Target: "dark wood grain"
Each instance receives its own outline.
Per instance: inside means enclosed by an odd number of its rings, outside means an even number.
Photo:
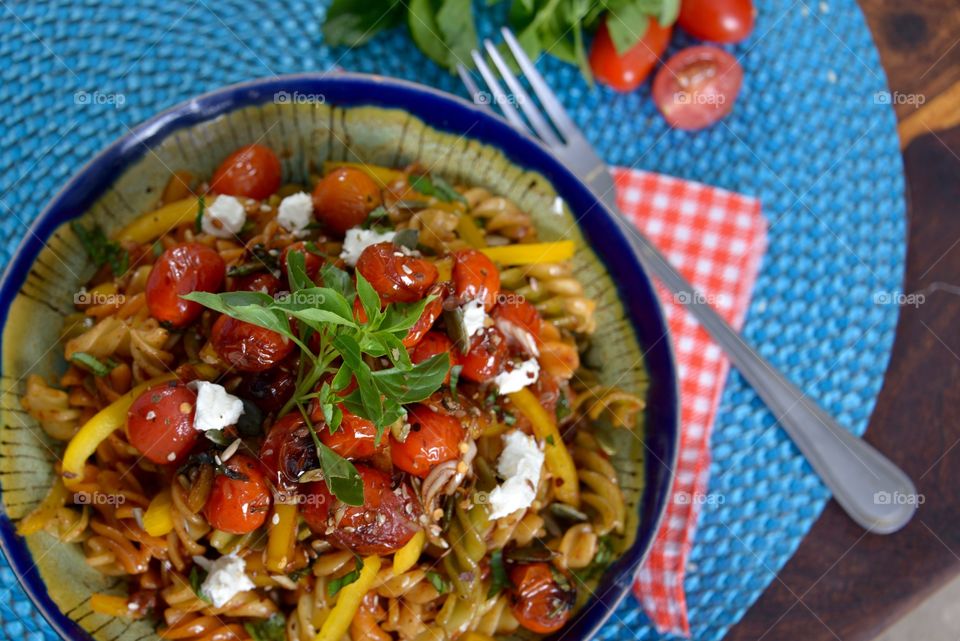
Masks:
[[[915,519],[903,531],[887,537],[864,535],[832,501],[791,560],[746,616],[726,637],[732,641],[758,640],[855,641],[871,639],[960,571],[960,333],[960,125],[960,32],[960,5],[954,0],[865,0],[861,3],[875,36],[893,91],[926,96],[924,106],[898,105],[908,194],[909,240],[904,292],[922,295],[923,303],[902,308],[890,364],[866,439],[888,454],[913,477],[924,500]]]

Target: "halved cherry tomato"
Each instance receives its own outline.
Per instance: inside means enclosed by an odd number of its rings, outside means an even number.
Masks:
[[[731,112],[740,90],[743,78],[743,70],[735,58],[724,50],[710,46],[695,46],[683,50],[673,56],[657,74],[653,86],[653,96],[658,108],[671,126],[679,129],[690,130],[702,129],[722,119]]]
[[[146,389],[131,405],[127,414],[127,432],[130,443],[148,459],[156,464],[170,464],[180,462],[190,451],[198,439],[198,432],[193,426],[197,395],[182,382],[173,381]]]
[[[269,370],[244,374],[238,389],[238,393],[241,397],[250,401],[265,412],[273,412],[278,410],[288,401],[296,386],[297,364],[295,358],[288,358]]]
[[[496,303],[500,288],[500,276],[496,265],[482,252],[472,249],[455,252],[452,273],[455,294],[460,304],[477,299],[482,300],[486,311],[490,311]]]
[[[510,570],[509,575],[512,584],[511,597],[511,611],[521,626],[538,634],[547,634],[557,631],[569,620],[576,600],[576,588],[569,577],[547,563],[540,562],[514,565]]]
[[[719,43],[737,43],[747,38],[753,30],[756,12],[752,0],[684,0],[681,4],[678,23],[688,33],[698,39]]]
[[[270,149],[262,145],[254,144],[239,148],[228,156],[213,174],[210,186],[211,190],[217,193],[263,200],[273,194],[280,186],[282,169],[277,155]]]
[[[284,247],[280,255],[280,265],[283,276],[286,278],[287,270],[287,257],[290,252],[295,252],[303,254],[304,260],[305,273],[311,280],[315,280],[318,273],[325,262],[324,257],[316,253],[310,249],[305,241],[299,241],[290,244]]]
[[[407,543],[420,528],[418,521],[423,511],[409,484],[403,481],[394,489],[390,475],[365,465],[355,465],[363,483],[364,505],[359,507],[342,504],[332,496],[323,481],[308,483],[304,489],[301,512],[309,527],[315,532],[328,535],[335,544],[363,555],[375,554],[380,555],[393,553]]]
[[[400,442],[391,435],[391,457],[394,465],[398,468],[420,478],[425,478],[436,465],[459,457],[459,445],[464,436],[464,431],[459,422],[454,417],[436,412],[423,405],[409,406],[407,422],[411,425],[405,441]]]
[[[403,253],[399,247],[390,242],[384,242],[369,246],[362,252],[356,266],[357,271],[363,275],[378,293],[383,303],[404,302],[414,302],[423,298],[438,278],[438,270],[432,263],[424,259]]]
[[[507,294],[499,296],[499,301],[493,312],[496,326],[506,337],[509,347],[515,350],[532,356],[537,353],[540,340],[540,332],[542,325],[542,319],[536,308],[522,296],[514,294]]]
[[[223,315],[214,324],[211,330],[210,340],[219,357],[241,372],[260,372],[270,369],[289,355],[294,349],[294,343],[287,338],[273,331]]]
[[[225,273],[225,262],[214,249],[198,243],[188,243],[174,246],[163,252],[158,258],[149,275],[145,290],[146,303],[151,315],[159,321],[177,328],[184,327],[197,318],[204,309],[199,303],[184,300],[179,296],[196,291],[207,292],[218,292],[223,282]]]
[[[282,281],[270,272],[262,271],[242,276],[233,277],[232,287],[233,291],[246,291],[261,292],[273,296],[284,289],[284,285]]]
[[[228,473],[218,473],[214,480],[213,486],[203,511],[210,525],[216,529],[233,534],[241,535],[255,530],[265,522],[271,503],[269,488],[256,460],[245,454],[234,454],[224,465]]]
[[[272,425],[260,448],[259,457],[262,469],[270,481],[279,487],[290,487],[297,483],[303,473],[319,466],[316,448],[302,415],[295,411],[280,418]]]
[[[462,367],[461,376],[469,380],[480,383],[487,382],[502,372],[505,366],[508,355],[508,346],[504,336],[496,327],[488,327],[472,337],[469,350],[461,360]]]
[[[313,417],[316,430],[321,441],[339,455],[349,459],[361,459],[370,457],[379,449],[376,443],[376,428],[372,422],[356,415],[346,409],[341,403],[339,407],[342,413],[342,420],[337,430],[331,433],[329,428],[323,420],[322,412]],[[380,442],[380,448],[386,445],[387,438],[383,436]]]
[[[410,355],[411,360],[415,365],[422,362],[437,354],[444,353],[448,354],[451,368],[460,364],[461,356],[458,350],[456,350],[450,338],[444,333],[437,331],[429,331],[423,337],[417,345],[411,350]],[[444,380],[444,384],[449,384],[451,375],[449,370]]]
[[[668,45],[673,27],[663,27],[652,18],[648,23],[647,31],[638,43],[622,55],[619,55],[610,36],[605,19],[601,23],[590,50],[589,60],[592,71],[599,81],[620,92],[628,92],[634,90],[644,81],[660,60]]]
[[[434,284],[427,293],[428,297],[432,295],[434,299],[427,303],[420,317],[409,329],[402,342],[405,347],[410,348],[418,344],[423,337],[432,327],[443,311],[443,301],[450,293],[450,286],[448,282]]]
[[[315,187],[312,197],[317,218],[333,231],[343,234],[349,229],[363,223],[370,212],[381,204],[382,200],[379,185],[362,170],[350,167],[342,167],[325,176]]]

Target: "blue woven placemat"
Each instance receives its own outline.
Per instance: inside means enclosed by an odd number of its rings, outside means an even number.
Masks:
[[[903,180],[893,112],[881,97],[887,86],[871,37],[855,1],[757,0],[759,19],[751,41],[735,49],[746,71],[745,86],[733,115],[722,124],[695,135],[667,129],[651,103],[648,86],[626,97],[586,86],[574,68],[548,59],[538,64],[607,161],[693,179],[760,197],[770,222],[770,242],[745,330],[746,337],[844,424],[858,433],[865,429],[887,363],[897,315],[896,307],[874,303],[899,290],[905,247]],[[324,47],[318,30],[327,1],[273,3],[244,0],[139,0],[60,0],[48,3],[6,0],[0,12],[0,259],[4,264],[41,207],[88,158],[139,121],[185,98],[220,86],[260,76],[340,67],[415,80],[464,95],[458,82],[420,56],[401,31],[354,51]],[[718,498],[705,504],[687,579],[693,638],[718,639],[737,621],[788,559],[824,505],[829,494],[751,390],[734,371],[725,390],[714,436],[710,491]],[[0,560],[0,637],[54,640],[54,635],[32,607],[4,561]],[[629,598],[601,634],[602,639],[658,638],[635,602]],[[503,16],[504,7],[487,8],[478,0],[476,9]],[[483,21],[480,33],[492,36],[495,25]]]

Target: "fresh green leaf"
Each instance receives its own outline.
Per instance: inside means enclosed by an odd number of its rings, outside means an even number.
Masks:
[[[282,613],[277,612],[273,614],[268,618],[245,622],[243,626],[253,641],[286,641],[286,620]]]
[[[638,2],[624,3],[615,9],[611,8],[607,15],[606,20],[607,29],[618,55],[624,55],[640,41],[648,29],[650,19]]]
[[[129,254],[119,244],[108,239],[100,225],[96,224],[90,228],[86,228],[78,221],[72,221],[70,226],[94,264],[98,267],[108,264],[114,276],[121,276],[126,272],[129,265]]]
[[[111,360],[104,362],[89,354],[84,352],[74,352],[70,358],[73,363],[92,373],[98,377],[102,377],[106,376],[116,367],[116,363]]]
[[[268,295],[261,292],[228,292],[220,294],[216,294],[205,292],[193,292],[180,297],[186,300],[192,301],[241,321],[250,323],[276,332],[293,340],[297,339],[291,330],[287,316],[282,310],[274,309],[274,299]]]
[[[458,400],[458,392],[457,387],[463,367],[462,365],[455,365],[450,368],[450,381],[449,386],[452,398],[456,401]]]
[[[447,66],[449,70],[455,71],[458,63],[468,68],[473,68],[471,51],[477,48],[477,37],[471,0],[443,0],[436,14],[436,22],[440,36],[448,51]]]
[[[427,579],[440,595],[447,593],[450,589],[450,585],[441,574],[435,571],[427,571],[425,575]]]
[[[228,267],[227,272],[227,276],[232,277],[238,277],[245,276],[267,270],[267,266],[259,262],[249,262],[240,265],[236,265]]]
[[[367,318],[367,324],[374,327],[378,326],[382,315],[381,308],[381,301],[378,293],[361,273],[357,270],[356,275],[356,283],[357,293]]]
[[[393,244],[412,250],[416,250],[419,246],[419,230],[415,229],[403,229],[396,232],[392,240]]]
[[[303,253],[298,251],[290,251],[286,257],[287,275],[288,282],[292,292],[314,288],[315,285],[306,274],[305,257]]]
[[[353,47],[363,44],[379,32],[397,26],[402,22],[404,14],[404,4],[399,0],[334,0],[328,8],[322,30],[324,42],[333,46],[343,45]]]
[[[332,598],[344,587],[355,582],[359,579],[363,565],[359,558],[355,556],[355,568],[341,577],[335,577],[330,580],[327,586],[327,591],[328,597]]]
[[[351,276],[345,271],[330,263],[325,263],[321,268],[320,273],[324,286],[333,290],[339,294],[352,305],[356,293]]]
[[[207,572],[202,568],[197,565],[193,565],[189,574],[188,579],[192,590],[198,598],[207,603],[211,603],[210,599],[202,591],[202,584],[206,578]]]
[[[205,199],[203,195],[200,195],[198,198],[197,212],[194,223],[195,232],[199,234],[202,230],[202,222],[203,216],[205,209]]]
[[[362,506],[364,502],[363,483],[356,469],[352,463],[335,452],[320,442],[317,447],[321,466],[327,487],[331,493],[344,503],[353,506]]]
[[[421,317],[427,304],[433,300],[435,296],[431,295],[425,299],[412,303],[396,303],[388,305],[384,313],[383,319],[375,329],[381,332],[390,332],[401,338],[405,337],[408,331]]]
[[[428,57],[438,64],[450,70],[455,69],[456,61],[451,64],[451,49],[445,41],[437,21],[437,6],[440,0],[410,0],[407,7],[407,24],[412,38],[419,49]],[[476,43],[475,36],[471,45]],[[466,60],[471,59],[468,55]]]
[[[450,368],[450,359],[448,353],[437,354],[405,371],[398,368],[391,368],[377,371],[372,373],[372,377],[381,393],[401,404],[408,404],[423,401],[440,388]]]
[[[428,196],[433,196],[442,201],[449,202],[456,200],[466,202],[463,196],[452,186],[440,176],[425,175],[411,175],[408,180],[409,184],[418,192]]]
[[[491,582],[487,595],[488,600],[501,593],[509,584],[509,581],[506,570],[501,549],[492,551],[490,560]]]

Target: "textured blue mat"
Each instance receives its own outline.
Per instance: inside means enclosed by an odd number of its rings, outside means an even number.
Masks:
[[[893,110],[876,95],[886,89],[885,77],[862,16],[854,1],[757,0],[760,16],[752,41],[736,49],[746,71],[745,86],[732,118],[705,132],[691,134],[667,130],[644,89],[624,97],[602,89],[589,91],[573,68],[549,59],[539,65],[607,161],[672,174],[759,196],[770,221],[770,241],[745,332],[750,341],[854,432],[864,431],[888,360],[898,309],[874,303],[878,293],[898,292],[903,268],[905,224],[902,173]],[[0,8],[0,258],[4,263],[45,201],[93,154],[141,120],[192,95],[230,83],[272,74],[341,68],[403,77],[463,94],[458,81],[425,60],[399,31],[354,52],[323,47],[318,30],[326,1],[274,3],[231,0],[141,0],[136,7],[124,0],[35,2],[5,0]],[[795,550],[829,495],[750,389],[733,373],[726,389],[714,437],[711,491],[724,498],[705,505],[687,582],[694,639],[718,639],[738,620]],[[0,560],[0,638],[54,639],[4,563]],[[653,639],[657,636],[633,599],[627,600],[604,631],[603,639]],[[484,23],[480,33],[493,34],[493,25]]]

